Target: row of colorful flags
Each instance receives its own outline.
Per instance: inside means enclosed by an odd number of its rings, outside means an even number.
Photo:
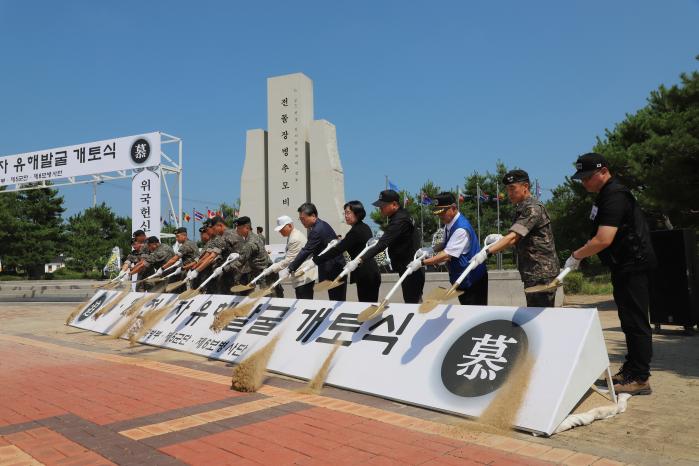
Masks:
[[[205,213],[202,212],[194,208],[191,215],[187,212],[182,212],[182,218],[184,222],[191,222],[193,217],[194,222],[201,222],[208,218],[209,219],[219,216],[225,218],[224,212],[220,210],[216,211],[211,210],[207,208]],[[177,223],[174,213],[170,210],[170,219],[168,220],[161,218],[161,224],[165,226],[169,226]],[[233,216],[238,217],[239,215],[239,211],[235,210]]]
[[[493,202],[505,200],[505,194],[501,192],[496,195],[491,195],[484,191],[478,189],[478,194],[473,196],[462,193],[460,189],[459,189],[457,194],[459,202],[464,202],[465,199],[477,199],[483,202],[493,201]],[[420,203],[423,205],[431,205],[433,201],[426,192],[420,192]],[[400,188],[395,184],[388,180],[388,188],[397,192],[401,192]],[[408,195],[404,195],[403,204],[404,204],[404,208],[412,202]],[[538,191],[537,194],[541,194]]]

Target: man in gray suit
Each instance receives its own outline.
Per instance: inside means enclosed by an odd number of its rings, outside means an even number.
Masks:
[[[294,227],[292,219],[288,216],[282,216],[277,219],[277,227],[274,229],[287,239],[286,253],[284,258],[271,266],[271,272],[276,272],[282,274],[287,273],[288,266],[292,263],[307,242],[306,236],[299,230]],[[295,288],[296,299],[313,299],[313,289],[317,276],[317,267],[314,267],[298,278],[291,276],[291,284]]]

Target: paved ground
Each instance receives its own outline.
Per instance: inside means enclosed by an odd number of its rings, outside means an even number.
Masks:
[[[699,339],[670,332],[655,337],[653,396],[631,398],[627,413],[546,439],[518,432],[490,432],[452,416],[328,387],[319,395],[300,394],[301,382],[272,376],[258,393],[242,394],[229,390],[231,365],[177,352],[142,346],[129,348],[127,343],[62,325],[73,304],[0,304],[0,464],[237,464],[503,464],[699,464],[699,389]],[[603,298],[600,311],[611,359],[619,362],[624,346],[614,308]],[[572,305],[594,301],[583,297],[570,300]]]

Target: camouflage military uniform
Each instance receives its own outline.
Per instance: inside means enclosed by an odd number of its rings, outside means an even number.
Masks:
[[[145,261],[145,267],[139,274],[139,279],[144,279],[154,274],[156,270],[166,263],[171,258],[175,255],[175,254],[171,246],[161,243],[155,250],[140,257]],[[138,287],[139,289],[147,290],[152,288],[152,284],[143,281]]]
[[[124,260],[124,262],[129,262],[133,266],[139,263],[142,258],[149,254],[149,251],[146,244],[143,243],[138,251],[133,250],[128,254]]]
[[[543,204],[533,197],[529,197],[515,206],[514,222],[510,229],[521,237],[516,245],[516,251],[519,271],[525,288],[550,282],[559,274],[559,265],[549,216]],[[532,307],[548,307],[554,305],[555,291],[550,292],[527,294],[527,306]]]
[[[261,272],[272,264],[271,259],[266,250],[265,245],[261,237],[255,233],[251,232],[242,244],[242,250],[239,258],[226,268],[233,270],[238,270],[246,283],[258,276]],[[261,288],[265,288],[269,286],[278,279],[278,274],[274,273],[264,277],[257,282]],[[275,288],[275,296],[279,297],[283,297],[283,289],[279,286]]]
[[[197,260],[199,256],[199,250],[197,244],[190,240],[186,240],[180,244],[177,254],[182,260],[182,264],[187,264]]]

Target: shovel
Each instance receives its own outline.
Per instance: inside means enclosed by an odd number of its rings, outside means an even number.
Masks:
[[[265,269],[257,276],[251,281],[247,284],[236,285],[230,288],[230,291],[234,293],[238,293],[250,290],[255,288],[255,283],[262,278],[270,273],[273,266],[270,266]]]
[[[457,289],[465,279],[471,271],[477,267],[474,263],[470,263],[450,288],[439,287],[435,289],[425,298],[424,302],[419,305],[419,313],[426,313],[431,311],[438,305],[443,303],[464,293]],[[503,235],[497,234],[491,234],[486,237],[484,241],[484,246],[482,250],[484,250],[501,239]]]
[[[551,291],[555,290],[563,284],[563,280],[568,273],[571,272],[571,268],[567,267],[561,271],[557,277],[553,279],[550,283],[546,284],[538,285],[523,289],[526,294],[544,292]]]
[[[231,253],[226,259],[223,264],[216,268],[209,277],[205,280],[195,289],[190,289],[185,291],[178,296],[179,300],[189,299],[200,294],[201,292],[209,282],[223,273],[223,268],[225,267],[237,259],[240,255],[237,253]],[[187,282],[190,280],[186,279],[182,282]]]
[[[296,278],[300,277],[307,272],[312,269],[316,265],[311,260],[306,262],[307,265],[298,269],[293,275]],[[332,248],[337,244],[340,240],[334,239],[329,242],[327,246],[316,256],[320,257],[321,256]]]
[[[409,266],[388,293],[380,303],[376,305],[372,304],[360,313],[357,317],[357,322],[364,322],[372,319],[380,315],[389,303],[389,301],[392,296],[398,289],[407,276],[414,272]],[[418,249],[415,254],[414,259],[422,259],[428,255],[427,251],[423,249]]]
[[[108,289],[113,287],[119,284],[121,281],[128,273],[127,271],[121,271],[117,276],[103,284],[97,284],[93,285],[93,288]]]
[[[289,275],[284,275],[286,276],[281,276],[273,283],[268,287],[264,289],[256,291],[250,294],[248,298],[255,299],[260,298],[265,296],[271,293],[277,285],[278,285]]]
[[[347,264],[343,269],[341,273],[333,280],[325,280],[319,283],[314,286],[314,291],[325,291],[330,290],[342,284],[341,279],[346,276],[350,273],[349,264]],[[363,255],[370,249],[375,246],[378,242],[378,238],[370,238],[367,242],[365,247],[350,263],[357,261],[358,262]]]

